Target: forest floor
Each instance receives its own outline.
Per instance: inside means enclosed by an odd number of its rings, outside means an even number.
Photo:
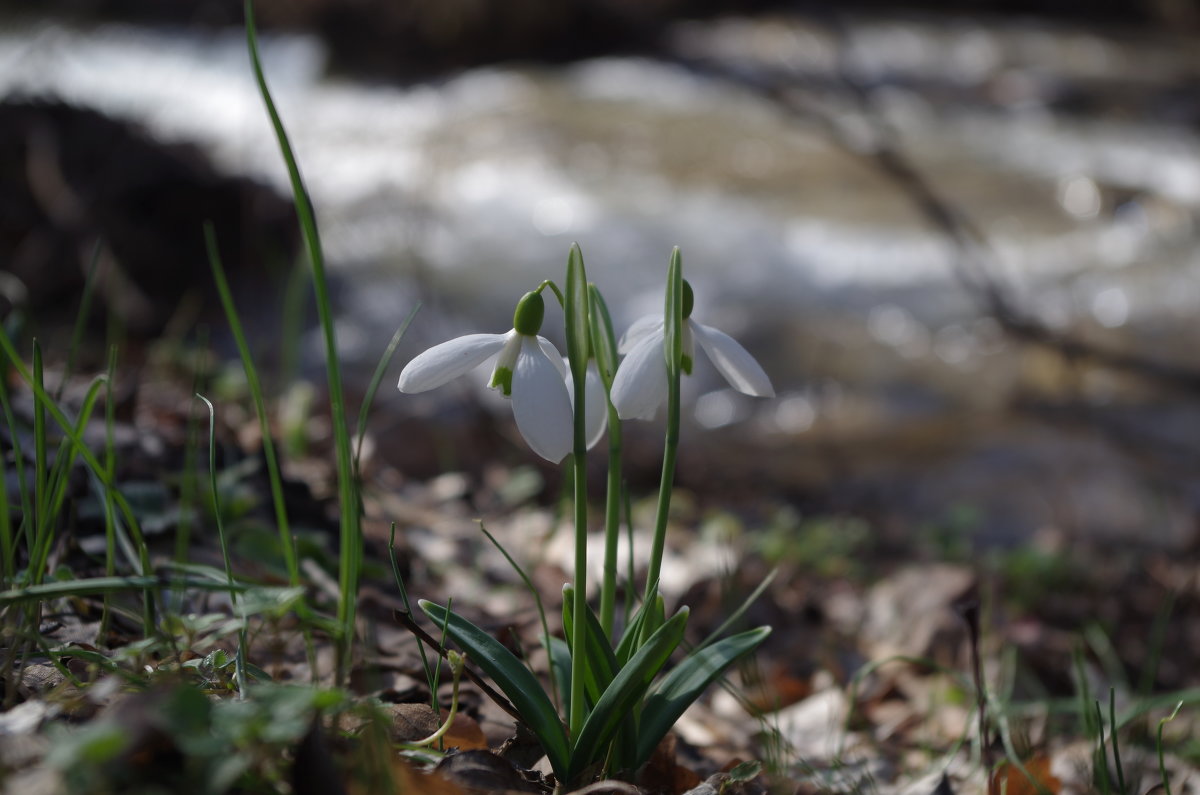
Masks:
[[[4,711],[0,713],[0,778],[7,793],[100,792],[549,792],[554,788],[544,758],[497,701],[473,681],[462,681],[455,721],[441,742],[421,749],[411,744],[438,728],[426,665],[435,652],[417,645],[397,572],[410,598],[447,602],[545,672],[536,601],[484,528],[523,570],[545,602],[549,631],[562,634],[559,593],[572,578],[573,538],[552,472],[523,464],[480,462],[427,479],[410,478],[380,455],[381,439],[364,436],[362,464],[365,556],[351,666],[338,685],[331,625],[338,603],[338,510],[328,419],[317,409],[289,415],[288,398],[279,401],[275,429],[284,464],[283,498],[300,557],[301,586],[287,587],[257,418],[242,386],[215,378],[216,500],[208,482],[207,415],[177,370],[151,362],[132,379],[117,378],[111,426],[115,480],[138,517],[156,587],[88,589],[96,577],[136,575],[136,554],[106,540],[105,505],[79,462],[71,468],[46,565],[59,591],[33,599],[3,588]],[[870,519],[764,498],[727,504],[718,489],[680,489],[674,498],[662,587],[668,607],[691,606],[688,639],[697,643],[765,581],[742,623],[775,628],[766,643],[685,714],[646,768],[628,781],[596,782],[580,791],[593,793],[936,792],[1186,792],[1198,790],[1200,600],[1194,553],[1129,545],[1065,543],[1050,528],[1018,548],[976,549],[968,539],[940,529],[904,544],[880,541]],[[7,380],[10,412],[3,434],[13,574],[26,564],[19,477],[33,477],[33,397],[15,376]],[[218,510],[236,576],[246,587],[235,609],[226,591],[192,587],[198,579],[224,580]],[[643,555],[655,507],[650,493],[632,501],[633,545]],[[106,455],[105,423],[94,421],[83,437],[98,459]],[[234,662],[242,627],[249,685],[240,693]],[[62,405],[80,407],[88,382],[75,378],[63,391]],[[453,699],[449,674],[442,674],[436,700],[444,713]],[[595,533],[590,565],[598,569],[603,540]]]

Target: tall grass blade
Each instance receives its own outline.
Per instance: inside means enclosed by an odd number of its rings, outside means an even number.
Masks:
[[[150,571],[148,550],[135,516],[129,503],[117,488],[70,421],[20,359],[10,338],[5,330],[0,326],[0,347],[22,379],[32,389],[37,404],[44,407],[46,411],[72,443],[94,477],[99,480],[103,488],[110,490],[118,508],[127,522],[139,553],[140,567],[143,574]],[[154,602],[151,594],[147,594],[144,606],[144,622],[148,628],[154,626]]]
[[[46,494],[38,515],[35,547],[31,558],[30,569],[31,581],[35,584],[39,583],[45,575],[50,552],[54,543],[54,531],[66,499],[69,482],[70,471],[76,459],[76,451],[65,437],[61,442],[46,480]],[[93,381],[85,398],[75,425],[75,433],[81,436],[89,421],[97,398],[107,378],[100,376]]]
[[[261,385],[229,286],[221,260],[213,227],[210,221],[203,225],[209,263],[225,314],[236,343],[260,425],[262,446],[267,468],[270,489],[280,540],[290,584],[296,586],[301,583],[295,543],[291,534],[283,492],[282,480]],[[213,409],[207,399],[197,394],[210,408],[210,438],[214,431],[211,426]],[[215,448],[210,443],[210,456]],[[210,470],[215,464],[210,459]]]
[[[8,355],[5,351],[5,366],[0,369],[0,406],[9,431],[17,482],[17,487],[20,499],[21,523],[13,540],[14,558],[16,554],[17,536],[23,536],[26,553],[30,552],[33,547],[34,521],[35,515],[32,498],[32,490],[29,485],[26,469],[24,465],[25,457],[20,429],[16,422],[7,390]]]
[[[312,204],[304,184],[285,129],[268,88],[258,49],[252,0],[246,0],[244,7],[247,43],[255,78],[289,174],[295,208],[313,271],[313,283],[326,351],[326,367],[332,424],[335,443],[340,511],[340,533],[338,623],[340,628],[335,678],[340,685],[347,675],[354,634],[358,585],[363,555],[358,493],[356,487],[332,310],[318,229]]]
[[[102,241],[97,240],[93,248],[81,295],[79,308],[77,312],[65,363],[63,376],[55,393],[55,401],[60,401],[68,381],[73,373],[77,355],[82,342],[84,332],[89,318],[94,291],[97,271],[103,246]]]
[[[508,552],[486,528],[480,520],[480,529],[487,538],[502,555],[518,575],[534,599],[542,630],[542,643],[547,655],[552,657],[551,640],[543,602],[530,577]],[[558,702],[558,690],[557,673],[553,664],[549,668],[550,685],[556,708],[560,706]],[[570,629],[565,629],[567,636],[571,638]]]
[[[1113,748],[1113,754],[1117,776],[1118,792],[1124,795],[1128,792],[1126,786],[1119,746],[1115,707],[1115,688],[1110,687],[1109,712],[1110,735]]]
[[[1159,769],[1165,795],[1171,795],[1170,781],[1166,769],[1163,745],[1163,732],[1165,724],[1175,719],[1183,705],[1184,701],[1178,701],[1170,715],[1162,719],[1158,722],[1156,734],[1156,746]]]
[[[399,344],[421,307],[419,302],[411,311],[394,334],[379,361],[376,367],[364,396],[358,418],[355,437],[356,441],[354,453],[354,470],[357,476],[361,476],[361,452],[371,405],[373,404],[374,397]]]
[[[45,601],[64,597],[98,595],[136,591],[146,592],[173,585],[165,575],[147,575],[89,578],[50,582],[35,586],[23,587],[0,592],[0,607],[20,603]],[[212,580],[208,578],[192,578],[184,581],[183,585],[190,589],[208,591],[230,591],[231,587],[243,593],[251,587],[240,583],[231,586],[228,582]]]
[[[1099,785],[1100,791],[1106,795],[1111,791],[1110,777],[1108,763],[1108,757],[1103,728],[1104,724],[1099,701],[1094,701],[1096,724],[1100,727],[1096,738],[1097,746],[1094,752],[1094,768],[1093,775],[1094,779]]]
[[[748,610],[766,590],[778,575],[778,568],[774,568],[762,581],[723,622],[704,639],[696,648],[701,649],[708,646],[723,635],[743,617]]]
[[[196,394],[197,398],[204,402],[209,414],[208,430],[209,483],[212,496],[215,520],[229,591],[230,601],[237,613],[238,597],[224,522],[217,477],[215,431],[215,411],[212,403],[204,395]],[[239,633],[239,641],[235,656],[235,669],[239,693],[239,698],[245,698],[245,689],[247,683],[245,665],[246,625],[243,620]],[[214,252],[210,247],[210,258]],[[207,227],[206,232],[210,231],[211,227]],[[208,242],[212,243],[210,234]]]
[[[47,451],[46,408],[42,401],[35,401],[34,410],[34,500],[36,507],[36,520],[39,531],[45,525],[48,511],[47,496],[47,482],[49,467]],[[32,357],[34,388],[44,392],[44,378],[42,354],[37,338],[33,342],[33,353]],[[36,580],[41,574],[32,568],[31,574]]]
[[[110,481],[115,480],[116,461],[114,435],[115,421],[115,402],[113,392],[118,351],[115,345],[109,348],[109,353],[105,384],[105,470]],[[110,577],[116,575],[116,518],[112,496],[109,490],[102,490],[105,527],[105,575]],[[111,620],[109,596],[105,595],[102,605],[100,637],[106,637]]]
[[[395,549],[396,522],[392,521],[390,529],[388,551],[389,559],[394,579],[407,615],[412,616],[412,610],[406,586],[400,568]],[[419,634],[416,638],[417,644],[431,697],[431,707],[438,713],[436,676],[426,653],[425,645]]]

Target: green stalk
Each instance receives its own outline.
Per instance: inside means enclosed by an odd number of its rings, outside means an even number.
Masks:
[[[104,488],[110,491],[117,506],[128,525],[138,552],[141,571],[144,575],[151,570],[147,546],[132,508],[84,441],[81,432],[76,430],[70,421],[20,359],[13,343],[5,330],[0,325],[0,347],[22,379],[33,391],[37,405],[42,406],[74,446],[77,453]],[[148,633],[154,625],[154,607],[153,594],[148,592],[144,604],[144,622]]]
[[[621,421],[608,398],[617,366],[617,346],[608,309],[600,291],[593,285],[588,285],[589,321],[592,350],[600,377],[605,389],[609,451],[606,491],[605,520],[605,553],[603,567],[603,578],[600,596],[600,623],[608,640],[613,641],[617,559],[620,523],[622,478],[621,461]]]
[[[204,233],[210,265],[225,314],[236,343],[260,425],[263,452],[267,467],[269,484],[282,550],[291,586],[299,586],[301,581],[294,539],[292,537],[283,494],[281,474],[272,439],[270,425],[262,389],[225,273],[218,249],[214,229],[210,221],[204,224]]]
[[[41,402],[35,401],[34,410],[34,500],[36,508],[35,537],[34,545],[40,544],[41,530],[48,519],[47,488],[47,480],[49,465],[47,454],[46,423],[46,409]],[[44,379],[42,355],[39,343],[35,337],[33,341],[33,379],[38,390],[44,390]],[[42,573],[31,569],[30,574],[32,581],[36,584],[40,582]]]
[[[680,425],[680,392],[683,327],[683,297],[681,252],[677,246],[672,252],[668,273],[665,313],[665,329],[664,350],[668,372],[668,393],[667,422],[660,488],[655,523],[655,530],[647,577],[645,603],[649,603],[658,586],[665,546],[665,540],[675,471]]]
[[[0,408],[3,412],[5,422],[8,426],[14,460],[18,489],[20,497],[21,523],[13,543],[14,566],[15,564],[16,546],[20,536],[24,536],[26,550],[31,553],[33,546],[33,532],[34,510],[28,481],[24,464],[25,456],[22,447],[21,438],[8,395],[7,384],[8,367],[6,364],[0,371]]]
[[[304,184],[285,129],[268,88],[258,50],[252,0],[245,0],[245,15],[247,43],[255,77],[289,174],[295,208],[303,234],[312,269],[319,318],[325,342],[327,378],[337,463],[339,501],[340,505],[339,592],[337,622],[339,627],[335,680],[341,686],[348,671],[354,634],[358,585],[363,553],[358,493],[355,483],[352,457],[332,312],[321,244],[313,208]]]
[[[115,480],[116,464],[114,438],[115,414],[115,402],[113,392],[117,359],[117,346],[110,346],[105,387],[105,470],[110,480]],[[115,576],[116,518],[112,496],[110,490],[105,490],[103,499],[105,524],[105,576],[110,577]],[[103,598],[100,637],[107,637],[111,617],[109,595],[105,594]]]
[[[94,245],[80,300],[80,306],[76,316],[62,378],[55,393],[56,402],[61,399],[67,383],[74,371],[75,359],[82,342],[83,335],[86,328],[95,287],[96,275],[103,246],[102,240],[97,240]]]
[[[209,416],[208,433],[209,481],[213,502],[213,510],[218,532],[218,537],[228,584],[230,600],[236,616],[238,601],[237,591],[223,518],[216,468],[215,427],[215,411],[212,403],[203,395],[196,393],[196,397],[206,404]],[[235,667],[240,700],[245,698],[246,679],[245,668],[246,623],[244,615],[239,633],[239,643],[235,658]]]
[[[608,417],[609,456],[606,483],[605,527],[605,552],[600,607],[600,622],[608,640],[614,640],[614,624],[617,564],[621,512],[622,474],[621,456],[622,444],[620,420],[610,402],[607,409]]]
[[[586,719],[585,684],[587,615],[586,592],[587,564],[587,493],[586,457],[587,447],[585,412],[585,378],[589,352],[588,296],[582,253],[576,243],[570,250],[567,267],[565,312],[567,345],[574,391],[573,456],[575,543],[575,598],[573,608],[573,633],[571,647],[571,684],[569,704],[569,724],[571,737],[577,741]]]
[[[0,455],[0,546],[0,562],[2,562],[2,571],[0,571],[0,587],[6,589],[12,586],[14,578],[16,565],[16,540],[13,535],[8,497],[8,488],[7,469],[4,455]]]
[[[186,563],[188,559],[191,532],[196,503],[197,461],[197,443],[199,428],[199,417],[193,402],[188,409],[185,440],[183,456],[183,469],[180,485],[179,505],[180,515],[176,530],[174,560],[180,564]],[[193,359],[192,388],[193,395],[205,391],[201,363],[203,354],[208,348],[208,335],[206,326],[199,326]],[[182,600],[182,590],[176,589],[176,599]]]

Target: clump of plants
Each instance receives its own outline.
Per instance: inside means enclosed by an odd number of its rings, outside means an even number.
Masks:
[[[564,290],[547,280],[518,301],[512,330],[504,334],[472,334],[437,345],[412,360],[400,375],[399,389],[411,393],[435,388],[496,357],[489,385],[510,398],[518,427],[533,450],[555,464],[569,458],[574,488],[575,580],[562,591],[566,642],[541,635],[566,706],[563,716],[526,666],[501,644],[450,608],[423,601],[419,605],[498,685],[539,740],[559,782],[575,784],[594,774],[631,773],[643,765],[686,708],[734,661],[760,644],[771,631],[765,626],[720,639],[720,632],[687,652],[682,662],[666,673],[667,662],[682,643],[688,615],[686,607],[667,618],[659,587],[680,429],[680,380],[692,370],[697,342],[732,386],[749,395],[773,395],[769,378],[745,349],[724,333],[692,320],[693,291],[682,275],[682,256],[677,248],[669,259],[664,314],[637,320],[617,345],[607,306],[598,288],[587,280],[582,253],[577,245],[569,253]],[[667,425],[652,547],[640,606],[627,599],[622,622],[616,621],[617,563],[623,496],[621,469],[621,422],[633,418],[651,419],[665,402]],[[604,560],[598,614],[587,604],[587,451],[607,433],[609,441]],[[567,364],[541,332],[546,314],[544,292],[548,290],[558,299],[565,321]]]
[[[358,449],[352,444],[319,233],[312,206],[259,60],[250,2],[246,5],[250,59],[289,173],[324,337],[340,514],[336,614],[326,615],[308,601],[261,386],[219,256],[215,230],[205,227],[213,275],[240,355],[258,420],[286,584],[257,585],[236,576],[224,527],[215,438],[217,407],[196,390],[197,415],[207,414],[209,483],[190,486],[206,500],[218,532],[223,568],[188,563],[185,539],[172,563],[154,562],[142,527],[145,517],[118,482],[111,387],[116,361],[115,348],[106,375],[96,378],[78,410],[72,413],[47,386],[37,343],[30,368],[17,351],[17,328],[0,328],[0,352],[33,396],[33,434],[20,434],[4,380],[0,378],[0,408],[10,429],[21,505],[9,506],[7,488],[0,488],[0,547],[4,580],[0,602],[6,634],[3,667],[5,700],[14,703],[28,661],[43,660],[80,691],[97,675],[113,676],[132,689],[165,688],[144,704],[166,706],[174,717],[155,727],[195,761],[194,774],[213,792],[246,782],[247,770],[274,782],[282,776],[279,766],[226,750],[254,733],[243,728],[254,723],[274,742],[292,742],[306,735],[310,724],[347,706],[341,691],[280,690],[267,672],[246,660],[249,630],[290,616],[298,620],[315,677],[314,633],[330,636],[336,645],[334,681],[340,687],[348,678],[356,631],[357,592],[364,562]],[[490,385],[511,400],[517,427],[535,454],[568,467],[573,485],[574,579],[561,593],[565,638],[540,636],[550,662],[550,687],[504,646],[447,605],[418,603],[437,629],[495,682],[539,742],[559,785],[572,788],[600,776],[631,776],[644,765],[685,710],[737,660],[760,645],[770,632],[769,626],[728,634],[745,608],[734,611],[717,631],[697,645],[686,645],[687,607],[668,615],[659,589],[680,434],[680,384],[700,348],[735,389],[752,396],[773,396],[770,380],[752,356],[729,336],[692,318],[694,299],[678,248],[669,257],[663,313],[635,322],[618,343],[602,293],[588,278],[579,246],[570,248],[563,286],[545,280],[518,300],[512,329],[505,334],[472,334],[436,346],[407,363],[398,384],[405,393],[433,389],[495,357]],[[640,587],[632,565],[619,588],[617,564],[626,495],[621,472],[623,421],[653,419],[665,405],[666,430],[652,547]],[[92,649],[54,647],[38,628],[45,606],[72,599],[103,597],[102,628],[131,614],[109,598],[136,593],[136,612],[146,643],[130,645],[125,663]],[[85,472],[105,526],[102,577],[81,578],[50,568],[59,528],[65,524],[69,477],[79,467]],[[103,767],[118,775],[126,748],[118,722],[65,738],[54,760],[73,780]],[[608,441],[602,581],[593,589],[588,584],[588,449]],[[203,629],[181,606],[188,592],[221,592],[233,609],[231,619],[208,616]],[[547,314],[547,293],[556,299],[565,326],[566,360],[541,333]],[[107,442],[99,454],[85,441],[84,432],[103,396]],[[358,416],[361,439],[369,405],[408,321],[384,354]],[[465,659],[441,648],[451,660],[456,686]],[[238,706],[210,704],[205,696],[227,695]],[[271,717],[281,709],[292,717],[286,722]],[[0,457],[0,481],[9,475]],[[539,606],[551,598],[534,593]]]

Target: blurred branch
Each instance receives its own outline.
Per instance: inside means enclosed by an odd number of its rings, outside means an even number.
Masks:
[[[1070,361],[1086,360],[1177,389],[1200,393],[1200,370],[1137,353],[1111,349],[1070,334],[1053,330],[1030,313],[1023,311],[996,275],[996,257],[985,235],[967,214],[947,200],[903,153],[897,133],[877,109],[869,90],[855,77],[850,60],[847,31],[835,14],[826,19],[840,42],[838,80],[853,98],[862,118],[868,122],[874,139],[866,146],[851,145],[852,139],[828,110],[813,99],[813,95],[794,74],[766,68],[751,70],[720,62],[674,55],[670,60],[710,79],[726,82],[764,98],[789,115],[815,121],[827,130],[830,139],[847,153],[871,161],[913,203],[933,228],[943,234],[955,251],[955,276],[969,294],[1013,339],[1048,347]]]

